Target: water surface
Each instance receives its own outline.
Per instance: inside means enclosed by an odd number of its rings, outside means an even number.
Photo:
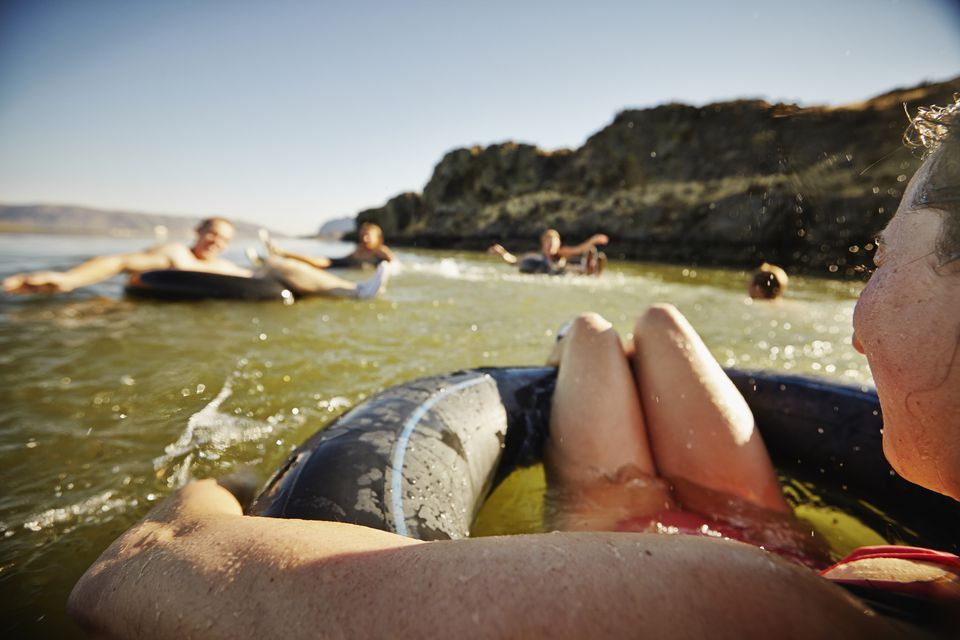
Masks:
[[[64,602],[72,584],[108,543],[171,490],[191,479],[221,475],[240,465],[253,465],[265,478],[293,448],[327,421],[379,390],[415,377],[478,366],[540,364],[549,352],[557,326],[579,312],[598,311],[627,338],[636,314],[652,302],[669,301],[686,314],[723,366],[782,370],[865,384],[872,381],[864,359],[850,347],[852,309],[861,285],[794,277],[786,301],[754,304],[745,296],[745,272],[613,262],[602,279],[524,276],[481,254],[400,251],[405,268],[392,279],[385,297],[372,301],[308,299],[287,307],[279,303],[164,303],[124,299],[122,277],[60,297],[0,297],[0,460],[4,489],[0,494],[0,617],[5,637],[68,637],[80,634],[64,614]],[[56,236],[0,235],[0,276],[25,269],[64,268],[94,254],[133,250],[150,244],[144,239]],[[347,244],[290,240],[290,248],[318,255],[343,255],[351,249]],[[228,255],[241,263],[243,242],[239,241]]]

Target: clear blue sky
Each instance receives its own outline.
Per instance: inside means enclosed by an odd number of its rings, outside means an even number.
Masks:
[[[326,219],[351,215],[406,190],[421,190],[441,156],[453,147],[517,140],[549,148],[579,146],[623,108],[650,106],[674,100],[695,104],[744,97],[833,105],[858,101],[890,89],[960,75],[960,13],[956,0],[843,0],[565,1],[408,2],[105,0],[6,0],[0,3],[0,202],[69,204],[190,215],[224,214],[292,233],[312,232]]]

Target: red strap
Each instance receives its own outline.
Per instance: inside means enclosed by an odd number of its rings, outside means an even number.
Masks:
[[[862,547],[854,551],[838,562],[820,572],[823,575],[838,567],[860,560],[875,558],[885,558],[915,560],[949,567],[956,572],[960,573],[960,557],[951,553],[943,552],[919,547],[884,545]]]

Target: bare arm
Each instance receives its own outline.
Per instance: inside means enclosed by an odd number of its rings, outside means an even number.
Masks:
[[[499,255],[503,260],[509,264],[515,264],[519,261],[517,257],[509,252],[500,244],[494,244],[489,247],[487,251],[492,254]]]
[[[168,268],[173,263],[166,246],[162,246],[142,252],[108,256],[97,256],[65,272],[45,271],[17,274],[3,280],[3,289],[9,293],[54,293],[65,292],[102,281],[123,272]]]
[[[582,254],[588,251],[593,247],[597,245],[604,245],[608,243],[609,239],[605,234],[595,234],[582,243],[574,246],[563,246],[558,250],[558,254],[562,257],[566,258]]]
[[[701,637],[885,637],[885,624],[813,573],[744,544],[693,537],[601,533],[522,536],[425,543],[358,526],[337,523],[245,517],[234,497],[211,481],[201,481],[178,492],[115,542],[78,582],[69,599],[69,611],[88,631],[118,638],[166,638],[195,636],[208,638],[301,637]]]
[[[378,250],[378,255],[388,262],[394,262],[396,259],[395,255],[390,248],[385,245],[381,245]]]

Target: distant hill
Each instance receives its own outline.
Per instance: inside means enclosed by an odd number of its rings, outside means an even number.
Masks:
[[[352,217],[341,218],[330,220],[323,224],[319,229],[316,236],[321,238],[340,239],[346,234],[352,232],[356,229],[356,219]]]
[[[0,205],[0,232],[13,233],[52,233],[131,236],[155,236],[157,227],[166,227],[168,237],[174,239],[191,237],[196,224],[205,216],[191,217],[123,211],[112,211],[73,206],[47,205]],[[234,220],[238,237],[256,237],[261,226]],[[276,233],[271,231],[272,235],[284,236]]]

